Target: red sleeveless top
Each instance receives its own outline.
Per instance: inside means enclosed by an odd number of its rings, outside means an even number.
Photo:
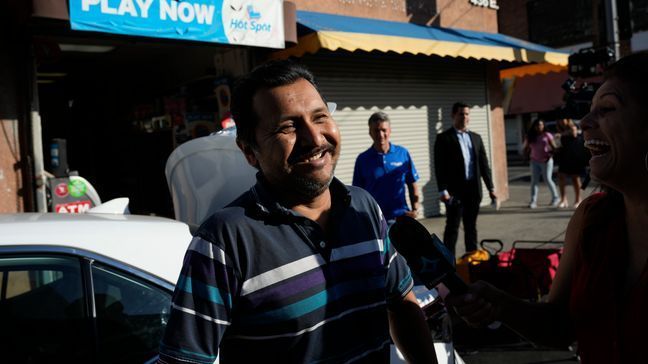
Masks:
[[[628,259],[628,242],[622,201],[609,201],[603,193],[587,198],[585,209],[585,230],[580,239],[578,252],[576,256],[570,301],[570,311],[574,324],[582,364],[601,363],[648,363],[648,272],[645,265],[641,276],[628,292],[623,293],[623,289]],[[605,208],[608,219],[605,223],[592,222],[592,212]]]

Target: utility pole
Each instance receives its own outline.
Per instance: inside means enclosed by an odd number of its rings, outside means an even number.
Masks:
[[[607,37],[608,44],[612,46],[614,53],[615,60],[619,60],[620,56],[620,39],[619,30],[617,5],[616,0],[604,0],[606,1],[605,5]]]

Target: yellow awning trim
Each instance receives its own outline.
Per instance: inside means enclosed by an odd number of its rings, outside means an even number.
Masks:
[[[299,38],[297,46],[273,53],[272,58],[281,59],[293,56],[300,57],[307,53],[313,54],[322,49],[334,51],[340,49],[352,52],[359,50],[368,52],[375,51],[417,54],[480,59],[502,61],[532,63],[549,63],[553,65],[565,67],[568,63],[568,54],[553,52],[544,52],[506,47],[455,42],[374,34],[355,33],[331,31],[318,31]]]
[[[548,63],[541,63],[539,64],[533,64],[527,65],[506,69],[500,71],[500,79],[503,79],[516,77],[520,77],[539,74],[546,74],[552,72],[562,72],[567,70],[567,65],[560,65]]]

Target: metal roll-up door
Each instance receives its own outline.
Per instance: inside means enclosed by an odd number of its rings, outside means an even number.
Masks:
[[[358,53],[322,51],[314,55],[307,55],[301,61],[313,71],[319,83],[321,91],[325,98],[338,104],[338,108],[334,116],[342,135],[342,151],[335,175],[347,184],[351,183],[356,156],[371,146],[367,123],[369,117],[374,111],[382,110],[390,116],[392,129],[391,142],[408,148],[420,176],[418,184],[422,191],[424,216],[434,216],[441,212],[435,175],[433,152],[436,135],[452,125],[451,105],[460,100],[471,105],[471,119],[469,128],[481,135],[490,160],[489,106],[487,102],[486,68],[483,63],[461,59],[375,53]]]

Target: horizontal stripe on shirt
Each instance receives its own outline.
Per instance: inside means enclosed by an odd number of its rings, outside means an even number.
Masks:
[[[207,241],[200,237],[194,237],[191,242],[188,250],[194,251],[199,253],[224,265],[226,265],[226,260],[224,251],[213,244],[211,242]]]
[[[295,319],[320,308],[329,303],[333,302],[351,294],[360,294],[367,291],[384,288],[385,284],[384,276],[377,276],[369,279],[356,280],[342,283],[336,285],[297,302],[289,304],[277,309],[241,318],[241,323],[260,322],[264,324],[271,324],[275,322]]]
[[[242,286],[241,296],[247,295],[265,287],[279,282],[298,275],[310,270],[317,268],[325,264],[324,259],[318,254],[314,254],[281,266],[251,278],[245,281]]]
[[[218,319],[199,313],[194,310],[184,307],[179,306],[173,303],[172,303],[171,307],[173,309],[201,318],[205,320],[213,322],[220,325],[231,325],[231,323],[227,321],[225,321]]]
[[[296,332],[273,335],[260,336],[244,335],[232,335],[231,337],[236,339],[257,340],[275,339],[283,337],[294,337],[302,335],[316,330],[326,324],[340,319],[348,315],[361,311],[383,306],[385,305],[385,302],[377,302],[375,303],[350,309],[335,316],[330,317],[312,326],[302,330]]]
[[[341,260],[355,257],[366,254],[372,253],[378,251],[382,253],[383,251],[383,242],[380,238],[375,240],[372,240],[338,248],[332,250],[330,260],[333,261]]]
[[[195,293],[198,297],[206,299],[214,303],[229,307],[233,306],[231,296],[227,293],[222,293],[218,287],[211,286],[181,274],[177,285],[179,289],[187,293]]]

